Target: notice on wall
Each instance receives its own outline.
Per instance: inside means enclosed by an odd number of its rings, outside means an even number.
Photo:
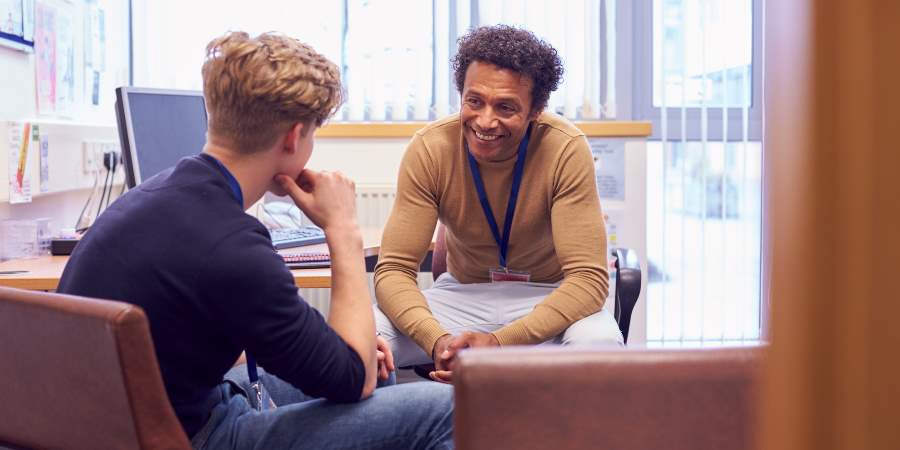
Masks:
[[[39,114],[72,117],[76,99],[75,80],[75,22],[73,5],[64,3],[58,4],[39,0],[35,5],[35,27],[34,31],[36,60],[35,64],[37,104]]]
[[[74,44],[75,22],[72,8],[70,6],[57,9],[56,20],[56,102],[56,114],[67,117],[73,117],[76,99],[75,78],[75,48]]]
[[[8,161],[9,191],[9,200],[11,204],[31,202],[32,196],[29,165],[36,159],[29,156],[39,144],[39,135],[32,132],[32,127],[30,123],[22,123],[14,122],[9,124]]]
[[[607,210],[603,214],[607,237],[608,248],[616,247],[619,246],[619,231],[624,219],[624,213],[620,210]]]
[[[34,129],[33,134],[38,136],[39,140],[40,150],[40,193],[47,193],[49,190],[50,179],[49,174],[49,137],[45,134],[41,134],[38,130],[38,125],[34,125]]]
[[[35,6],[35,29],[34,33],[35,43],[35,51],[36,89],[38,113],[43,114],[52,114],[56,112],[57,86],[57,65],[56,9],[39,1]]]
[[[601,139],[590,139],[590,146],[594,161],[597,186],[600,198],[605,199],[625,201],[625,140]]]

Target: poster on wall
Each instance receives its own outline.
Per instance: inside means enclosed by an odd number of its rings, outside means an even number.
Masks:
[[[56,19],[56,115],[71,117],[75,106],[75,78],[74,13],[71,7],[57,9]]]
[[[52,114],[56,112],[56,78],[57,74],[56,63],[57,59],[56,50],[57,41],[56,36],[56,9],[39,1],[35,6],[35,29],[34,33],[36,58],[35,59],[37,107],[39,114]]]
[[[100,93],[101,79],[105,78],[106,64],[106,11],[96,3],[91,3],[85,13],[85,37],[88,42],[84,47],[84,66],[85,72],[84,95],[85,101],[90,98],[90,105],[100,105]]]
[[[621,201],[625,201],[625,141],[613,139],[590,139],[590,146],[594,161],[597,186],[600,198]]]
[[[34,7],[33,0],[0,0],[0,45],[24,51],[32,51],[34,44]]]
[[[11,122],[9,126],[8,157],[9,197],[9,203],[14,204],[31,202],[32,197],[31,184],[31,171],[29,167],[35,163],[35,158],[29,156],[39,144],[39,131],[29,123]]]
[[[36,55],[35,67],[37,104],[38,114],[45,115],[72,116],[76,100],[75,80],[74,9],[71,5],[57,8],[48,2],[38,1],[35,5],[34,48]]]

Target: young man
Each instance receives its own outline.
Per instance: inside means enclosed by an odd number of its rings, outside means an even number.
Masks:
[[[304,168],[312,151],[314,130],[332,115],[342,100],[338,68],[307,45],[274,33],[251,38],[245,33],[229,33],[210,42],[203,70],[204,94],[209,115],[207,142],[200,155],[183,159],[177,166],[145,182],[118,200],[98,219],[72,255],[60,282],[60,292],[131,302],[147,312],[158,360],[171,403],[195,448],[451,448],[452,390],[429,382],[375,389],[377,371],[384,378],[393,367],[389,350],[377,351],[375,330],[365,278],[361,235],[356,221],[354,183],[339,173],[317,172]],[[332,259],[332,298],[328,322],[298,297],[292,275],[274,250],[264,225],[243,212],[267,191],[290,196],[302,211],[324,230]],[[223,377],[244,349],[270,373],[260,375],[278,408],[256,410],[256,396],[248,381],[226,382]]]
[[[608,292],[606,238],[595,181],[592,157],[584,134],[569,121],[543,110],[563,72],[556,50],[527,31],[506,26],[482,27],[462,37],[454,64],[456,84],[461,96],[461,113],[426,126],[414,136],[401,164],[396,201],[384,233],[380,259],[375,270],[378,330],[390,343],[399,366],[434,362],[437,369],[432,378],[450,382],[456,352],[467,347],[555,343],[621,344],[623,339],[612,314],[602,308]],[[438,219],[446,228],[448,271],[429,289],[421,292],[416,285],[417,266],[427,251]]]

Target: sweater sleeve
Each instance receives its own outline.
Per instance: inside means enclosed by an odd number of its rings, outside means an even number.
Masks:
[[[585,137],[579,137],[570,141],[553,172],[553,187],[550,214],[553,240],[556,254],[564,274],[563,282],[528,314],[493,333],[502,345],[537,344],[558,335],[575,322],[601,310],[608,293],[608,280],[606,235],[596,185],[592,157]]]
[[[437,222],[438,204],[434,162],[428,157],[422,137],[417,134],[410,143],[402,161],[398,177],[397,197],[383,234],[380,257],[374,272],[376,298],[380,308],[398,329],[409,337],[429,355],[439,337],[447,333],[432,314],[417,284],[418,267],[428,251]]]
[[[280,256],[272,249],[270,241],[263,228],[250,230],[244,229],[232,234],[219,243],[211,253],[197,285],[209,290],[209,297],[217,300],[209,303],[207,316],[229,336],[256,358],[257,362],[269,372],[290,383],[308,395],[343,402],[359,401],[365,380],[365,370],[359,355],[330,328],[320,314],[299,297],[293,278]]]

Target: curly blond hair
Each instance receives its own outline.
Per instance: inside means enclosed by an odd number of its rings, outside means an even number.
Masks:
[[[229,140],[240,152],[251,153],[273,146],[279,135],[298,122],[319,126],[335,113],[344,99],[338,67],[309,46],[295,39],[275,33],[264,33],[252,39],[246,32],[230,32],[213,40],[207,45],[206,60],[202,68],[204,98],[209,115],[209,132]]]

